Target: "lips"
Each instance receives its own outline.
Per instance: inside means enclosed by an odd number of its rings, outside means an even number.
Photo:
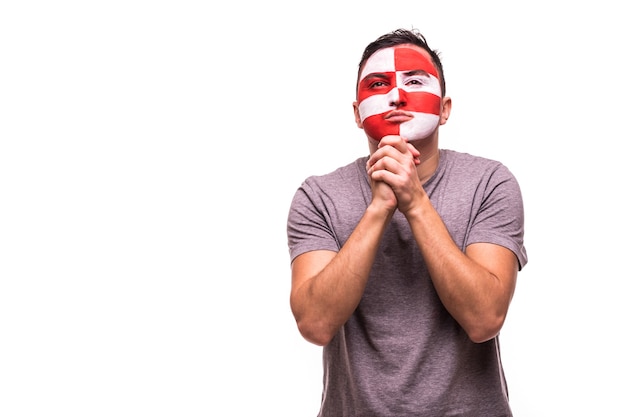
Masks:
[[[384,120],[390,123],[402,123],[412,119],[414,117],[411,113],[402,111],[395,110],[388,113],[384,116]]]

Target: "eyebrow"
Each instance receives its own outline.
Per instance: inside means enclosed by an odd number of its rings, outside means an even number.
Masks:
[[[423,75],[428,76],[432,75],[428,72],[424,70],[418,69],[419,70],[414,70],[410,71],[402,72],[402,74],[410,76],[417,75]]]
[[[373,79],[388,79],[390,78],[388,74],[384,73],[372,73],[370,74],[369,74],[362,79],[362,81]]]

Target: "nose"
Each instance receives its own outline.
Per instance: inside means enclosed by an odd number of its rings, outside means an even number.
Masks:
[[[391,90],[388,94],[389,102],[390,107],[399,107],[406,106],[407,103],[406,92],[402,89],[396,87]]]

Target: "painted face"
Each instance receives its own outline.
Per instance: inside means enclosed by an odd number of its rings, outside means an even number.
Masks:
[[[365,133],[370,137],[378,141],[387,135],[399,135],[409,140],[419,140],[427,137],[434,132],[439,123],[441,100],[441,89],[435,67],[426,56],[414,49],[400,46],[382,49],[373,54],[367,61],[362,70],[357,92],[357,101],[359,113]]]

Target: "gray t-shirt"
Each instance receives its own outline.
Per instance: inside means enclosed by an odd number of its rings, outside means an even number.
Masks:
[[[406,220],[401,213],[396,212],[386,230],[374,262],[363,297],[354,313],[323,351],[324,378],[320,417],[348,416],[431,417],[453,416],[492,417],[511,416],[506,382],[501,364],[498,337],[479,344],[473,342],[443,306],[435,291],[425,264]],[[503,246],[516,253],[520,269],[528,262],[523,242],[524,220],[522,197],[518,183],[509,170],[499,162],[449,150],[440,150],[440,165],[424,187],[458,247],[463,251],[471,243],[487,242]],[[304,252],[323,249],[337,251],[342,247],[360,220],[372,197],[365,166],[367,158],[363,157],[326,175],[308,177],[295,193],[289,213],[287,225],[289,251],[292,260]]]

